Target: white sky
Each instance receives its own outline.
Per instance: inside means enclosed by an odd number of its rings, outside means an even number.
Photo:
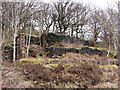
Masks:
[[[108,7],[108,5],[111,7],[115,8],[116,6],[117,8],[116,2],[119,1],[120,1],[120,0],[72,0],[70,1],[83,2],[86,4],[88,4],[92,6],[96,6],[101,8],[104,9]],[[61,1],[59,0],[32,0],[34,1],[38,2],[36,1],[41,2],[45,2],[49,3],[55,1]],[[32,1],[30,0],[0,0],[1,1]],[[63,0],[65,1],[67,0]]]
[[[87,4],[91,4],[90,5],[99,7],[103,9],[107,8],[108,5],[114,8],[115,7],[117,6],[115,6],[117,1],[120,1],[120,0],[71,0],[74,1],[81,2],[81,1]],[[42,0],[40,1],[47,2],[58,1],[60,0]]]

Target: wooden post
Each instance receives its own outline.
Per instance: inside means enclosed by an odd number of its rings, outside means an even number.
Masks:
[[[22,54],[21,58],[26,58],[26,54],[25,41],[25,35],[26,34],[22,33],[20,35],[20,46],[21,54]]]
[[[43,46],[42,44],[43,50],[45,50],[47,46],[46,37],[46,32],[44,31],[42,35],[42,42]]]
[[[19,59],[19,48],[20,50],[19,45],[19,38],[17,38],[17,47],[16,45],[17,49],[17,59]]]

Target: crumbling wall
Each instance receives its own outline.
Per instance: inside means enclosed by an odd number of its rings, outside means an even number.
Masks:
[[[72,37],[63,35],[59,35],[52,33],[48,33],[47,38],[47,42],[49,46],[53,45],[55,43],[59,43],[60,42],[73,44],[74,43],[79,44],[83,44],[85,46],[90,46],[89,42],[88,41],[82,40],[79,38]]]
[[[46,37],[46,39],[48,46],[50,46],[56,43],[62,42],[65,43],[70,43],[73,44],[71,43],[83,44],[85,46],[90,46],[89,41],[82,40],[79,38],[72,37],[63,35],[59,35],[52,33],[48,33]],[[31,44],[40,45],[40,42],[41,41],[43,41],[39,39],[42,39],[42,37],[34,36],[32,34],[31,38],[31,42],[30,40]],[[27,37],[25,34],[25,44],[26,42]],[[17,38],[20,38],[19,34]],[[44,43],[42,42],[41,42],[42,45]],[[28,37],[29,39],[29,34]]]
[[[82,47],[81,49],[69,48],[55,47],[50,47],[52,48],[47,48],[47,52],[49,52],[48,55],[50,57],[52,57],[54,55],[60,55],[60,57],[63,53],[64,54],[68,52],[75,53],[85,54],[92,55],[101,55],[99,56],[107,55],[107,51],[103,50],[94,49],[87,47]]]
[[[107,53],[106,51],[101,51],[96,49],[92,49],[87,47],[82,47],[81,49],[69,48],[59,48],[55,47],[49,48],[49,46],[46,50],[46,52],[49,52],[48,56],[52,57],[54,55],[61,55],[66,53],[67,52],[77,53],[84,54],[95,55],[93,54],[101,55],[99,54],[104,55],[108,54]],[[75,43],[79,45],[79,44],[83,44],[85,46],[90,46],[89,42],[84,40],[82,40],[78,38],[71,37],[63,35],[57,35],[52,33],[48,33],[46,37],[46,39],[48,46],[55,45],[53,44],[61,42],[66,43]],[[40,41],[41,37],[31,36],[31,45],[38,45],[34,50],[31,47],[30,50],[30,56],[37,56],[32,53],[37,53],[39,52],[35,52],[38,51],[42,50],[40,46],[39,45],[40,45]],[[4,59],[9,60],[13,60],[13,47],[6,46],[3,51],[3,59],[6,60]],[[22,34],[21,34],[17,36],[16,41],[17,42],[16,45],[16,59],[21,59],[22,57],[22,52],[23,50],[21,48],[21,40],[20,38]],[[26,49],[25,45],[26,41],[27,37],[28,36],[24,35],[24,52]],[[29,34],[28,37],[29,39]],[[42,45],[42,42],[41,43]],[[35,50],[36,48],[36,51]]]

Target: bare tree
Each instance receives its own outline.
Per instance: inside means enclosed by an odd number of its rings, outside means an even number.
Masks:
[[[13,38],[14,44],[14,50],[13,59],[15,62],[15,55],[16,51],[15,53],[16,47],[15,48],[16,42],[16,35],[22,32],[24,32],[27,30],[24,30],[29,28],[29,23],[31,19],[32,14],[30,13],[33,11],[34,7],[33,4],[34,6],[33,2],[26,2],[28,3],[22,2],[2,2],[2,8],[4,8],[0,11],[2,11],[2,20],[6,21],[4,22],[2,22],[2,27],[4,32],[6,32],[6,34],[2,34],[4,38],[8,38],[9,35],[11,39],[8,39],[12,41]],[[26,44],[27,46],[27,41]]]
[[[69,1],[65,2],[61,1],[62,2],[57,2],[53,4],[55,9],[55,12],[53,13],[54,15],[53,16],[53,20],[57,22],[54,24],[58,25],[55,27],[59,27],[56,29],[59,29],[59,33],[61,34],[65,34],[65,32],[68,28],[70,25],[69,21],[70,23],[71,11],[69,11],[69,7],[68,9],[70,2]]]
[[[95,46],[98,39],[100,36],[101,30],[102,32],[101,28],[100,15],[100,10],[94,9],[92,13],[91,11],[91,19],[90,17],[91,20],[89,22],[91,31],[92,31],[94,44]]]
[[[89,10],[87,5],[85,5],[82,3],[74,3],[74,9],[73,7],[71,11],[73,14],[71,18],[70,24],[72,28],[71,31],[71,36],[73,36],[73,31],[77,32],[76,33],[76,37],[78,37],[78,34],[80,34],[80,38],[83,39],[84,39],[84,36],[86,32],[84,29],[88,22],[89,18],[88,13],[89,15]]]
[[[83,36],[84,38],[84,31],[83,29],[86,24],[87,24],[88,20],[87,15],[88,17],[89,9],[87,9],[87,6],[82,3],[78,3],[67,1],[59,1],[61,2],[57,2],[53,4],[54,8],[53,18],[54,22],[54,26],[56,27],[58,33],[63,34],[67,33],[69,29],[72,37],[73,35],[73,33],[76,32],[76,36],[77,38],[79,33],[81,34],[81,38]]]
[[[42,12],[43,14],[43,19],[44,17],[43,22],[45,27],[45,31],[46,29],[48,33],[49,32],[50,26],[51,26],[53,22],[52,15],[52,6],[49,4],[45,4],[44,3]]]
[[[120,58],[120,2],[118,2],[118,13],[119,11],[118,18],[118,55],[119,57],[117,58]],[[119,86],[120,88],[120,85]]]
[[[17,33],[19,28],[18,27],[19,22],[20,22],[19,12],[20,8],[19,10],[20,6],[21,3],[15,3],[13,4],[12,17],[12,27],[14,27],[16,28],[13,28],[14,32],[14,45],[13,52],[14,50],[13,57],[13,61],[17,60],[16,59],[16,39]],[[15,21],[15,25],[14,23]],[[14,15],[14,13],[15,13],[15,14]]]
[[[117,23],[118,15],[117,11],[111,8],[108,8],[107,11],[107,25],[109,29],[108,28],[109,40],[109,51],[110,53],[110,49],[111,43],[114,47],[114,52],[115,50],[114,56],[118,55],[117,54],[118,44],[118,40],[117,36],[118,38],[117,33]],[[109,55],[109,54],[108,53],[108,55]]]
[[[32,16],[30,29],[29,39],[27,47],[27,58],[29,55],[29,51],[31,38],[32,28],[33,30],[32,26],[33,20],[33,14]]]

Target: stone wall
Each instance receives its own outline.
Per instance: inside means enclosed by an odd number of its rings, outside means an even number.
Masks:
[[[57,35],[52,33],[48,33],[47,36],[47,42],[48,46],[54,45],[56,43],[61,43],[59,42],[66,43],[71,43],[71,44],[75,43],[79,45],[79,44],[83,44],[85,46],[90,46],[89,42],[84,40],[82,40],[78,38],[71,37],[63,35]],[[87,54],[91,55],[96,54],[102,54],[103,52],[103,51],[95,50],[85,47],[81,48],[80,50],[72,48],[58,48],[54,47],[56,48],[47,48],[47,52],[48,51],[51,53],[47,56],[51,56],[50,57],[54,55],[62,55],[63,53],[70,52],[74,53]],[[27,37],[25,34],[21,33],[21,34],[17,36],[16,41],[17,42],[16,45],[16,60],[19,59],[27,57],[25,56],[26,54],[26,44],[25,46]],[[12,48],[13,46],[10,47],[8,46],[7,45],[3,51],[3,59],[6,60],[4,59],[12,60],[13,58],[13,48]],[[39,47],[40,43],[40,37],[32,36],[31,37],[31,45],[38,45]],[[107,52],[105,51],[104,50],[105,56]],[[38,50],[37,48],[36,52]],[[31,53],[30,55],[32,55]],[[29,39],[29,36],[28,37]]]
[[[60,42],[73,44],[74,43],[79,44],[83,44],[85,46],[90,46],[89,42],[84,40],[82,40],[79,38],[72,37],[63,35],[57,35],[52,33],[48,33],[47,38],[47,42],[49,46],[53,45],[55,43],[59,43]]]
[[[69,48],[55,47],[50,47],[52,48],[47,48],[47,52],[49,52],[48,55],[50,57],[54,56],[55,55],[60,55],[60,57],[63,53],[64,54],[68,52],[75,53],[85,54],[92,55],[101,55],[102,56],[107,55],[107,51],[103,50],[94,49],[87,47],[82,47],[81,49]],[[110,52],[110,54],[111,54],[111,53]]]

